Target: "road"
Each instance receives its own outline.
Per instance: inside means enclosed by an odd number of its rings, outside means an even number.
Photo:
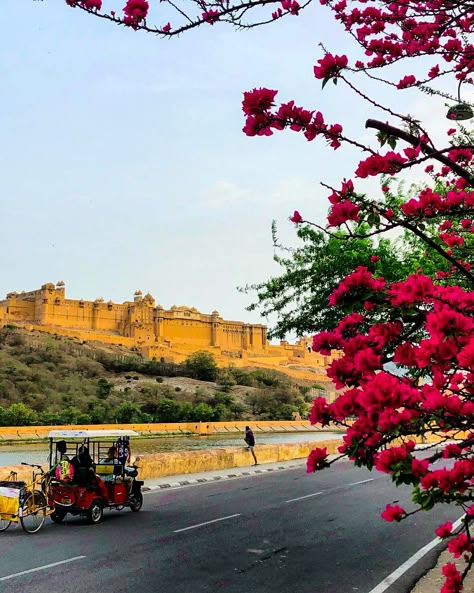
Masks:
[[[26,535],[19,527],[0,534],[0,593],[162,593],[224,592],[229,593],[369,593],[389,575],[435,537],[434,529],[441,521],[457,519],[456,510],[445,507],[436,517],[429,513],[418,514],[399,524],[389,524],[379,517],[387,502],[397,501],[408,510],[411,506],[408,489],[395,489],[384,475],[353,467],[342,461],[329,470],[309,475],[301,468],[171,490],[147,491],[142,512],[106,512],[103,523],[92,527],[77,516],[60,525],[47,523],[37,535]],[[406,593],[434,561],[436,550],[431,552],[387,589],[387,593]]]

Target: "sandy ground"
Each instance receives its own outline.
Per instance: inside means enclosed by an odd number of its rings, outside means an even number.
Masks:
[[[446,563],[455,561],[458,568],[462,573],[466,565],[462,559],[454,560],[452,555],[448,551],[444,551],[440,556],[437,565],[422,578],[415,586],[411,593],[439,593],[445,581],[445,578],[442,574],[442,568]],[[474,593],[474,572],[472,569],[464,583],[463,593]]]

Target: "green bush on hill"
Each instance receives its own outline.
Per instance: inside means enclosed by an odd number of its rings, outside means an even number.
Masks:
[[[0,426],[123,423],[222,421],[254,418],[267,419],[292,419],[296,411],[304,417],[307,413],[305,401],[307,390],[292,386],[287,376],[276,371],[261,369],[247,370],[231,366],[220,370],[210,352],[196,352],[181,364],[145,359],[135,353],[125,356],[112,354],[74,341],[52,336],[35,335],[34,340],[26,331],[5,325],[0,331]],[[178,387],[164,383],[163,377],[186,377],[210,382],[209,387]],[[253,389],[243,401],[234,394],[236,385],[243,385]],[[146,382],[139,380],[137,373],[154,378]]]

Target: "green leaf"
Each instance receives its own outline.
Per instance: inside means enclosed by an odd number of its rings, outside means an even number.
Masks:
[[[414,491],[413,498],[412,498],[414,503],[419,505],[423,510],[427,511],[432,509],[436,501],[434,496],[432,492],[426,491],[421,490],[419,486],[417,486]]]
[[[392,136],[391,136],[387,138],[387,141],[389,145],[392,149],[393,150],[396,148],[397,142],[396,138]]]
[[[376,136],[379,141],[380,145],[380,146],[384,146],[386,142],[387,138],[386,134],[380,131],[381,132],[378,132]]]

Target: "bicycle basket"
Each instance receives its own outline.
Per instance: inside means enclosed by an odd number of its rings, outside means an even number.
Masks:
[[[20,497],[23,490],[16,488],[12,488],[8,486],[0,487],[0,517],[3,519],[9,520],[17,522],[18,520],[19,509],[21,504]]]

